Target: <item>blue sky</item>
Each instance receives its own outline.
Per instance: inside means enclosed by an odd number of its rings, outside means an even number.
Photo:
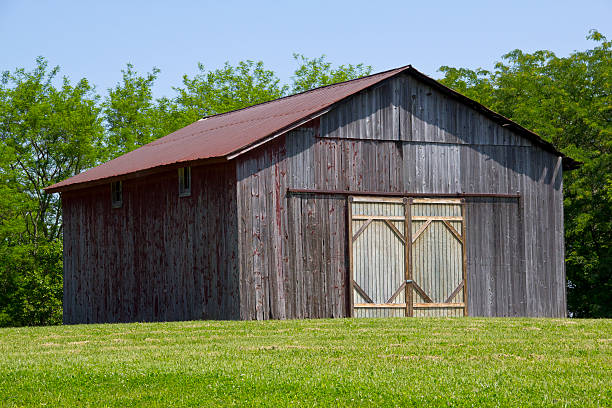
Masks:
[[[322,1],[177,1],[20,1],[0,0],[0,71],[24,67],[31,70],[37,55],[45,56],[52,65],[61,65],[62,73],[74,80],[85,76],[103,93],[120,79],[120,72],[127,62],[133,63],[138,71],[145,72],[155,66],[162,69],[155,90],[156,96],[173,96],[172,86],[180,85],[182,74],[194,75],[199,61],[209,68],[218,68],[226,61],[234,64],[243,59],[261,60],[288,83],[296,65],[291,55],[295,52],[314,57],[325,53],[333,63],[365,63],[373,66],[375,72],[410,64],[427,74],[438,77],[437,70],[441,65],[490,68],[505,52],[518,48],[528,52],[547,48],[561,57],[593,45],[584,38],[593,27],[608,37],[612,37],[612,1],[508,1]]]

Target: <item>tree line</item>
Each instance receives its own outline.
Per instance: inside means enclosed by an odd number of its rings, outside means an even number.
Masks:
[[[567,57],[559,57],[549,50],[527,53],[517,50],[505,54],[492,70],[471,70],[444,66],[439,69],[445,74],[441,82],[531,130],[556,146],[560,151],[582,163],[579,169],[564,173],[564,214],[568,312],[571,317],[612,317],[612,80],[611,42],[602,34],[594,30],[586,38],[596,43],[591,49],[573,52]]]
[[[61,207],[58,195],[44,194],[43,188],[134,149],[204,117],[233,110],[322,86],[368,75],[373,69],[364,63],[333,66],[325,57],[309,58],[295,53],[296,68],[290,83],[284,84],[275,72],[265,67],[263,62],[249,60],[211,70],[199,63],[196,76],[184,75],[173,97],[154,98],[152,91],[160,71],[156,68],[144,74],[138,73],[130,63],[121,72],[121,81],[101,95],[86,78],[73,83],[67,77],[59,78],[60,67],[49,67],[45,58],[39,57],[33,70],[19,69],[3,72],[0,83],[0,326],[61,324],[62,304],[62,228]],[[612,290],[610,279],[612,267],[612,159],[611,97],[612,71],[610,43],[601,33],[594,31],[587,37],[595,43],[592,48],[560,57],[549,51],[526,53],[516,50],[504,55],[491,71],[443,66],[441,82],[541,135],[563,152],[583,163],[582,168],[564,174],[566,263],[568,282],[568,307],[571,315],[578,317],[612,317]]]
[[[195,76],[184,75],[180,86],[174,87],[175,97],[153,98],[153,88],[160,72],[156,67],[146,74],[138,73],[130,63],[121,72],[121,81],[101,95],[85,77],[74,84],[67,77],[59,78],[60,67],[49,67],[47,60],[39,56],[33,70],[18,69],[2,73],[0,84],[0,326],[45,325],[61,323],[63,290],[62,275],[62,229],[61,204],[57,194],[45,194],[43,188],[132,150],[183,127],[203,117],[238,109],[317,87],[369,75],[372,68],[363,64],[333,66],[325,57],[309,58],[295,53],[296,68],[290,84],[283,84],[275,72],[265,67],[263,61],[242,61],[234,66],[227,63],[218,69],[208,69],[201,63]]]

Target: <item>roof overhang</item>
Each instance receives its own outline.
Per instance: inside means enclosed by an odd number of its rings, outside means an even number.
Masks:
[[[563,167],[564,170],[572,170],[581,167],[581,163],[565,155],[556,149],[553,144],[544,140],[537,134],[525,128],[513,121],[460,93],[444,85],[430,77],[420,72],[410,65],[406,71],[420,80],[461,102],[469,106],[488,117],[495,122],[525,137],[535,144],[550,152],[562,157]]]
[[[227,162],[323,115],[333,109],[337,104],[362,91],[403,73],[408,74],[481,113],[500,125],[509,129],[525,137],[536,145],[562,158],[562,166],[565,171],[578,168],[581,164],[560,152],[550,143],[544,140],[540,136],[477,102],[447,87],[411,66],[406,66],[365,77],[308,91],[234,111],[205,118],[120,157],[43,189],[48,193],[70,191],[122,180],[132,179],[188,165],[201,165]],[[229,137],[227,129],[235,125],[244,129],[255,126],[249,122],[260,120],[274,120],[276,115],[280,118],[270,126],[266,123],[271,130],[251,138],[242,137],[237,146],[224,151],[219,149],[205,157],[194,157],[184,152],[173,160],[172,154],[163,154],[165,146],[176,147],[176,143],[187,143],[186,139],[193,139],[208,132],[203,141],[196,140],[205,145],[217,139],[222,142]],[[154,150],[160,158],[157,162],[149,160],[149,164],[141,166],[127,166],[126,170],[113,172],[113,162],[120,160],[129,163],[133,156],[136,161],[142,157],[146,157],[147,149]],[[274,106],[280,104],[288,105],[298,112],[291,112],[277,115]],[[304,107],[295,101],[308,100],[313,107],[304,110],[304,115],[300,116],[299,109]],[[250,118],[249,113],[257,110],[262,111],[262,118]],[[283,115],[295,117],[295,120],[283,121]],[[219,126],[206,126],[213,123],[221,122]],[[236,118],[235,123],[228,121],[232,116]],[[341,92],[343,87],[350,88],[345,92]],[[321,101],[326,95],[330,99]],[[210,133],[220,130],[217,135]],[[280,124],[274,129],[274,123]]]
[[[227,159],[224,157],[220,158],[215,158],[187,161],[178,163],[166,164],[139,171],[120,175],[112,176],[101,179],[71,184],[66,186],[54,187],[54,185],[44,188],[45,193],[61,193],[70,191],[79,190],[111,183],[115,181],[123,181],[161,173],[174,169],[190,166],[213,165],[223,163],[227,163]]]

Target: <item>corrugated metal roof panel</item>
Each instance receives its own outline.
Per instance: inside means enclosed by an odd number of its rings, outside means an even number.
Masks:
[[[239,110],[213,116],[200,120],[159,139],[105,163],[46,188],[47,192],[60,191],[69,186],[115,177],[170,164],[215,158],[223,158],[286,128],[308,116],[318,112],[349,96],[408,69],[408,66],[353,80],[319,88]]]
[[[263,141],[270,136],[282,133],[312,116],[322,112],[341,100],[402,72],[406,72],[446,93],[477,110],[499,123],[536,142],[545,149],[563,157],[565,169],[577,168],[579,163],[557,151],[553,145],[541,139],[538,135],[430,78],[409,65],[357,79],[323,87],[234,111],[202,119],[133,151],[46,188],[47,192],[61,191],[68,188],[77,188],[94,182],[149,170],[157,167],[200,160],[215,159],[226,160],[244,149]]]

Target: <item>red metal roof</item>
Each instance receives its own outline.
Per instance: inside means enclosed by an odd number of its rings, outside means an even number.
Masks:
[[[347,97],[406,70],[408,66],[345,82],[323,87],[238,110],[205,118],[130,152],[46,188],[47,192],[61,191],[70,186],[106,179],[177,163],[216,158],[224,158],[262,140],[269,136],[289,128],[296,123],[329,107],[335,103]]]
[[[158,167],[193,161],[217,159],[228,160],[241,151],[291,129],[322,113],[339,101],[393,76],[405,71],[445,93],[457,99],[533,141],[545,149],[563,157],[565,169],[577,168],[579,163],[557,151],[553,145],[541,139],[538,135],[430,78],[409,65],[357,79],[319,88],[234,111],[205,118],[117,158],[50,186],[45,189],[48,193],[77,188],[104,180],[149,170]]]

